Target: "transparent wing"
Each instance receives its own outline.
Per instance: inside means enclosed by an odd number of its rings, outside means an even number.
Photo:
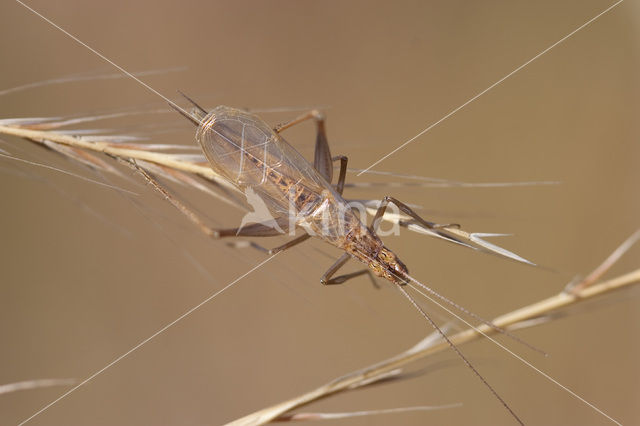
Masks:
[[[302,193],[305,206],[311,206],[314,197],[320,199],[323,191],[335,192],[331,186],[306,159],[257,116],[235,109],[219,105],[203,121],[198,130],[196,137],[212,167],[215,171],[246,193],[248,187],[263,200],[273,215],[277,217],[291,213],[292,201],[294,210]],[[300,204],[296,210],[300,210]]]

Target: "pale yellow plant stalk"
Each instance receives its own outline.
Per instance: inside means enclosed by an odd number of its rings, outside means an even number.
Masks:
[[[172,155],[168,154],[135,149],[120,148],[115,144],[97,141],[87,141],[77,137],[51,131],[34,130],[16,126],[8,126],[0,125],[0,133],[38,141],[41,140],[49,140],[60,144],[102,153],[125,159],[140,160],[148,161],[157,164],[178,170],[195,174],[215,181],[230,188],[234,188],[228,182],[218,176],[210,167],[186,161],[177,160]]]

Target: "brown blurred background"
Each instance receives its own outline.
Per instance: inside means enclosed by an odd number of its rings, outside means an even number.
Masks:
[[[98,2],[33,0],[29,4],[125,68],[135,71],[185,66],[185,71],[144,78],[152,86],[172,98],[179,88],[209,107],[220,104],[258,108],[321,106],[328,116],[328,133],[334,154],[347,154],[354,169],[367,166],[608,7],[608,1],[472,2],[193,2]],[[548,269],[528,267],[407,232],[387,240],[417,278],[479,314],[489,318],[554,294],[576,275],[588,273],[640,225],[639,175],[639,6],[626,1],[376,167],[380,170],[472,182],[560,180],[557,186],[469,189],[392,188],[347,191],[352,198],[378,198],[388,194],[424,207],[425,216],[438,222],[460,222],[467,230],[516,234],[498,242]],[[54,172],[0,160],[1,223],[0,384],[40,378],[84,379],[264,259],[258,252],[230,250],[223,242],[209,241],[145,185],[115,182],[142,194],[133,201],[117,192]],[[303,392],[347,372],[401,352],[431,331],[400,295],[386,283],[377,291],[365,277],[341,286],[321,287],[319,277],[340,253],[316,240],[279,256],[33,420],[33,425],[217,425]],[[522,338],[552,354],[546,359],[508,340],[508,346],[624,424],[640,423],[639,294],[637,288],[591,304],[570,317],[518,333]],[[304,411],[348,411],[463,402],[463,408],[333,421],[329,424],[513,424],[503,408],[450,351],[415,364],[422,376],[325,400]],[[0,89],[83,72],[113,72],[109,66],[15,2],[2,3]],[[608,424],[606,419],[486,341],[465,345],[462,350],[528,424]],[[133,82],[121,78],[51,86],[0,96],[0,118],[86,114],[123,108],[163,107],[162,101]],[[153,141],[193,144],[193,129],[174,113],[116,120],[98,124],[125,133],[144,122]],[[68,389],[46,388],[0,396],[0,424],[17,424]],[[5,136],[2,148],[20,156],[91,176],[80,167]],[[236,210],[186,194],[218,225],[235,226],[240,220]],[[313,125],[307,124],[288,133],[287,139],[310,159],[313,151]],[[639,267],[637,247],[614,268],[609,277]],[[274,125],[298,113],[261,114]],[[348,175],[351,182],[386,181],[380,177]]]

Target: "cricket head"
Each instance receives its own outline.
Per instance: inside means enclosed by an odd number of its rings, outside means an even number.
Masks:
[[[373,271],[375,275],[386,279],[394,284],[405,285],[407,281],[408,270],[404,263],[390,250],[383,246],[379,251],[377,257],[377,262],[371,262],[370,267]]]

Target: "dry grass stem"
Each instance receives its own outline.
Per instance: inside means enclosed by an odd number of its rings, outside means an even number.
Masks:
[[[0,385],[0,395],[24,390],[29,390],[47,387],[60,386],[68,386],[77,383],[77,379],[37,379],[35,380],[31,380],[11,383]]]
[[[228,182],[218,176],[208,165],[198,164],[192,162],[179,160],[174,155],[147,151],[142,149],[135,149],[121,148],[116,144],[99,141],[87,141],[82,138],[56,132],[35,130],[28,129],[23,127],[0,125],[0,133],[19,137],[36,141],[51,141],[60,144],[106,154],[124,159],[140,160],[144,160],[178,170],[195,174],[231,188],[233,188]]]
[[[444,405],[438,406],[401,407],[397,408],[372,410],[349,412],[325,413],[303,413],[289,414],[281,416],[277,419],[278,422],[299,421],[324,420],[331,420],[358,417],[387,414],[393,414],[420,411],[430,411],[461,407],[463,404],[457,403]]]

